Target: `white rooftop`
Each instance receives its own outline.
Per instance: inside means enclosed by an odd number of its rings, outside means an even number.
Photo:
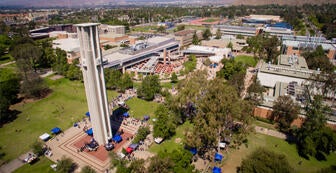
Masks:
[[[191,45],[187,50],[189,51],[193,51],[198,52],[196,51],[211,53],[215,53],[216,56],[222,56],[226,55],[227,56],[231,51],[231,49],[229,48],[217,48],[205,46]]]
[[[70,38],[65,38],[67,39],[63,39],[53,40],[53,48],[56,49],[54,48],[59,48],[67,52],[75,52],[79,51],[79,47],[80,47],[79,41],[78,39]]]

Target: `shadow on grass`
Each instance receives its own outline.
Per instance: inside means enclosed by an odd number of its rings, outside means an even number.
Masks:
[[[17,118],[17,115],[21,113],[21,111],[15,110],[10,110],[4,113],[5,117],[2,117],[0,124],[0,128],[5,124],[12,122]]]

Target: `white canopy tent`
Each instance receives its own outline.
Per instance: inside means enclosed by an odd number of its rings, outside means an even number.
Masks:
[[[49,139],[50,137],[51,136],[47,133],[45,133],[40,136],[38,137],[42,140],[45,141]]]

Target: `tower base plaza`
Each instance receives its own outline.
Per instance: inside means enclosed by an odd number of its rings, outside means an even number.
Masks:
[[[63,156],[70,158],[77,164],[79,170],[85,166],[90,166],[98,172],[104,172],[110,169],[110,161],[109,152],[113,152],[117,153],[121,152],[122,148],[126,148],[131,142],[131,140],[126,140],[132,138],[137,131],[141,123],[134,125],[123,125],[123,122],[114,122],[111,124],[113,128],[123,129],[124,133],[121,135],[123,139],[120,143],[114,144],[115,148],[111,151],[107,151],[101,143],[97,151],[89,151],[85,149],[84,151],[80,151],[81,147],[90,141],[92,137],[87,135],[83,129],[84,126],[91,128],[91,123],[87,120],[85,121],[89,123],[80,122],[77,127],[72,127],[68,129],[62,133],[54,137],[45,143],[52,151],[52,155],[48,158],[55,162],[62,159]]]

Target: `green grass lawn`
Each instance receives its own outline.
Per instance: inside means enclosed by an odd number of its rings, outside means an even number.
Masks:
[[[201,26],[191,25],[185,25],[185,29],[191,29],[200,30],[204,30],[207,28],[205,26]]]
[[[156,109],[159,104],[155,102],[147,101],[137,98],[133,98],[127,101],[126,102],[126,103],[129,107],[130,108],[129,112],[131,116],[142,120],[144,115],[148,115],[152,118],[153,117],[155,117],[154,113]]]
[[[184,133],[187,129],[191,129],[192,128],[192,124],[188,121],[183,124],[176,129],[176,133],[171,139],[163,141],[161,144],[152,143],[154,144],[150,147],[150,151],[154,153],[157,153],[165,151],[170,152],[171,152],[176,149],[182,148],[184,147],[183,142],[184,138]],[[181,138],[182,139],[180,144],[175,141],[177,138]]]
[[[328,156],[326,161],[318,161],[314,158],[310,158],[310,160],[306,160],[298,155],[295,144],[289,144],[285,141],[277,138],[261,134],[250,134],[248,138],[248,143],[247,147],[243,146],[238,150],[234,150],[229,152],[228,156],[225,157],[224,165],[223,167],[226,172],[236,172],[236,167],[240,165],[242,159],[259,147],[262,147],[273,151],[278,153],[285,154],[291,166],[294,168],[295,172],[300,172],[304,173],[309,172],[313,172],[322,168],[327,167],[331,165],[336,163],[336,154],[334,153]],[[299,165],[300,160],[303,162]]]
[[[2,64],[12,61],[14,61],[14,58],[9,54],[7,54],[0,57],[0,64]]]
[[[32,165],[26,164],[13,172],[16,173],[55,173],[55,171],[51,169],[50,165],[55,164],[47,158],[45,157],[41,157],[40,160]]]
[[[132,26],[131,31],[136,32],[145,32],[156,31],[158,28],[158,26],[153,25],[151,26],[139,26],[133,27]]]
[[[38,139],[39,136],[46,132],[50,133],[50,129],[56,126],[64,130],[73,125],[73,123],[83,118],[85,114],[88,110],[83,83],[76,81],[71,81],[67,79],[61,79],[54,81],[46,79],[47,83],[53,91],[50,95],[43,99],[23,104],[14,105],[12,108],[20,112],[17,118],[12,122],[5,124],[0,130],[1,142],[0,146],[2,150],[0,152],[4,152],[5,156],[0,159],[3,161],[11,160],[30,150],[31,144]],[[117,94],[113,91],[108,91],[109,98]],[[21,132],[15,132],[19,130]]]
[[[203,22],[213,22],[218,21],[218,19],[214,18],[209,18],[202,21]]]
[[[275,126],[275,124],[267,123],[262,121],[256,120],[253,122],[254,125],[270,129],[275,130],[277,130]]]
[[[238,62],[243,62],[241,63],[246,64],[251,67],[255,67],[257,63],[257,61],[254,57],[245,55],[239,55],[235,57],[234,60]]]
[[[162,88],[172,89],[173,84],[176,88],[177,84],[177,83],[166,82],[162,82],[160,83]]]

